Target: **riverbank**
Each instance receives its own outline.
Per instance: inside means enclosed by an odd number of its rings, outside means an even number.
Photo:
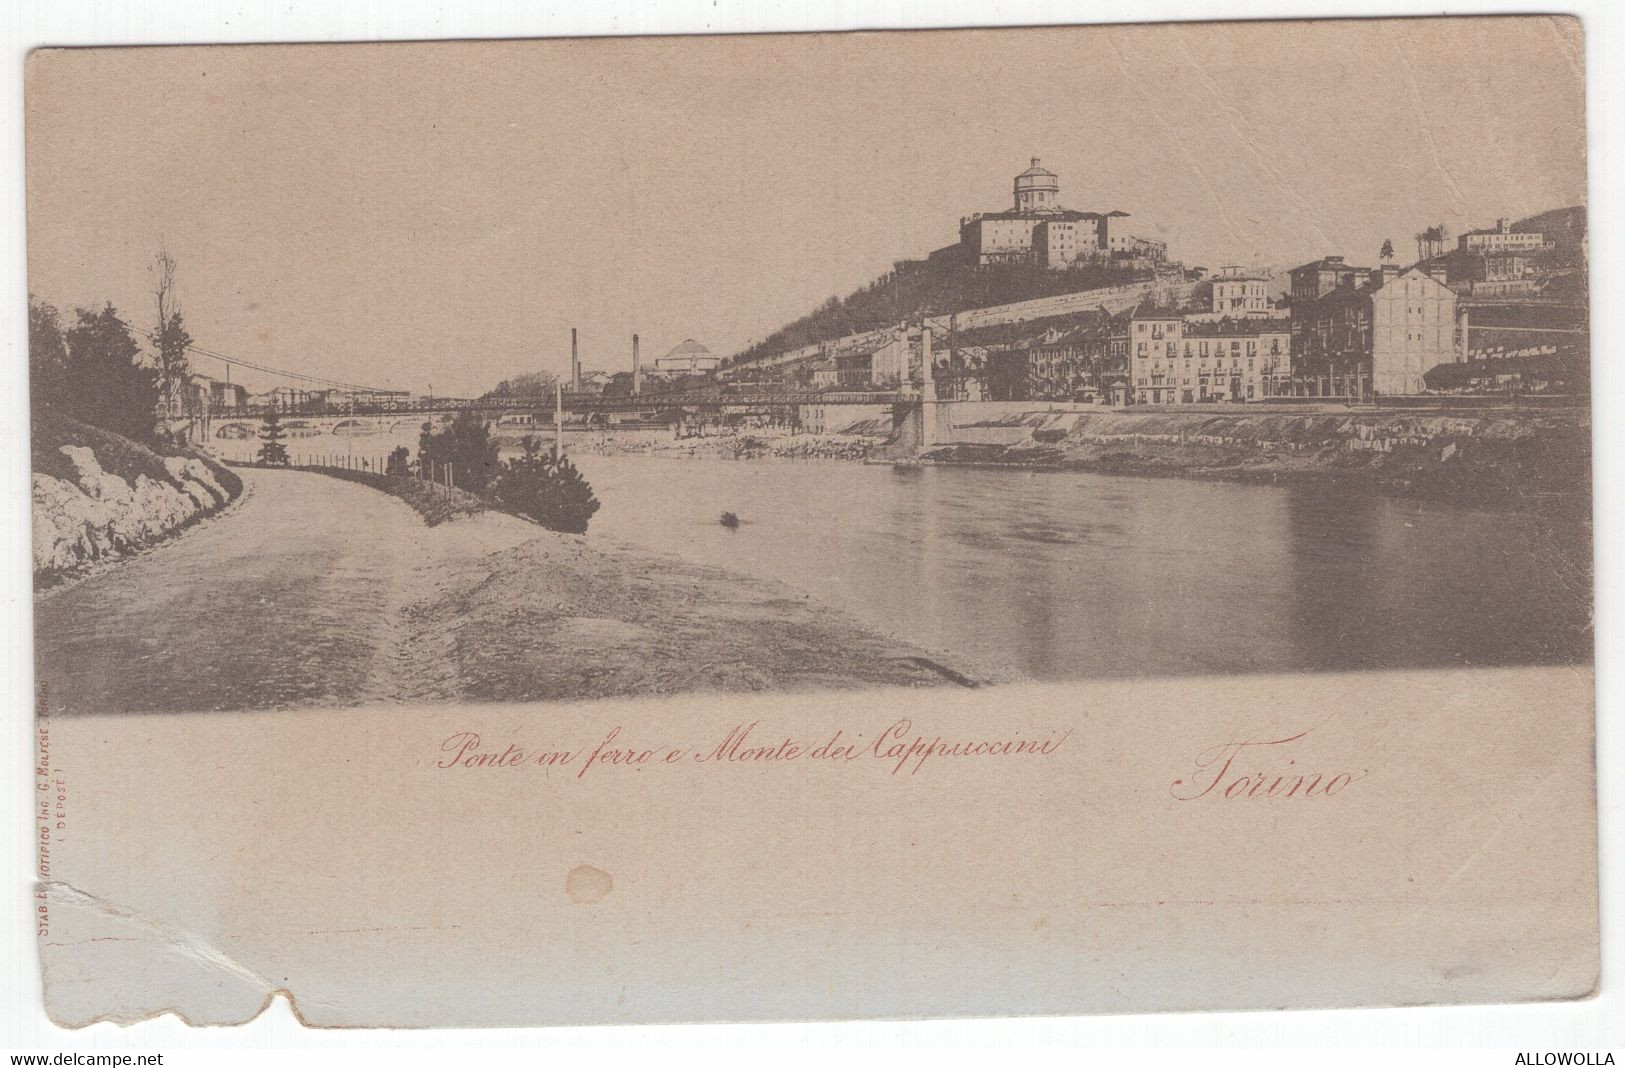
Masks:
[[[569,441],[570,450],[587,454],[736,459],[809,459],[1070,470],[1101,474],[1239,482],[1257,485],[1297,486],[1435,502],[1491,511],[1550,512],[1579,516],[1590,512],[1590,418],[1584,410],[1521,409],[1458,414],[1435,411],[1376,410],[1284,411],[1254,407],[1237,412],[1110,409],[1084,412],[1032,409],[978,420],[968,405],[935,448],[899,450],[867,424],[858,433],[795,433],[782,429],[745,429],[679,439],[646,431],[606,432]]]
[[[952,671],[937,666],[919,649],[886,636],[782,583],[755,578],[600,539],[554,533],[514,516],[488,511],[431,526],[402,500],[369,487],[311,472],[242,468],[247,491],[239,507],[149,555],[138,556],[41,599],[36,606],[37,664],[52,713],[180,712],[466,701],[561,701],[620,696],[952,685]]]
[[[667,431],[613,431],[585,434],[565,440],[569,452],[593,455],[642,455],[680,458],[729,459],[811,459],[863,461],[887,439],[877,428],[865,426],[869,433],[817,433],[795,432],[785,428],[752,428],[736,430],[717,430],[709,434],[675,438]]]
[[[917,462],[1064,469],[1104,474],[1199,479],[1311,487],[1422,500],[1484,510],[1587,515],[1590,510],[1590,421],[1586,411],[1528,411],[1460,415],[1402,412],[1277,413],[1025,413],[954,429],[968,439],[921,452]]]
[[[494,501],[475,494],[411,476],[391,475],[376,471],[320,465],[301,467],[297,469],[360,484],[402,500],[430,526],[492,510],[500,510]],[[286,469],[288,465],[273,465],[261,463],[232,463],[236,468]]]

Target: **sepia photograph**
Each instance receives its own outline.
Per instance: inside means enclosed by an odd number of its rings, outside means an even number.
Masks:
[[[311,1025],[456,1026],[1337,1006],[1585,997],[1597,980],[1590,335],[1583,30],[1573,17],[1530,16],[518,41],[39,49],[27,61],[28,328],[36,709],[41,785],[41,941],[48,1011],[65,1026],[175,1012],[193,1023],[241,1023],[283,993]],[[508,951],[507,932],[558,924],[546,962]]]

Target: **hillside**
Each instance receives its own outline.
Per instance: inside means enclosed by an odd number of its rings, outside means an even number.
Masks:
[[[1516,233],[1540,233],[1554,246],[1551,256],[1551,266],[1581,266],[1586,261],[1587,210],[1582,205],[1546,211],[1514,222],[1509,227]]]
[[[35,414],[32,438],[33,553],[36,576],[48,579],[105,559],[115,558],[157,542],[228,503],[242,492],[241,480],[217,464],[193,452],[162,453],[121,436],[46,410]]]
[[[927,261],[900,261],[891,271],[844,298],[832,297],[814,311],[785,326],[726,362],[746,363],[759,358],[827,340],[888,326],[924,313],[935,315],[1117,285],[1150,277],[1150,271],[1086,266],[1062,271],[1027,266],[979,268],[943,258]]]

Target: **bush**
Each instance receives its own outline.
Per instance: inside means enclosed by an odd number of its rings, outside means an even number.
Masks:
[[[419,470],[435,481],[440,481],[441,472],[450,467],[454,487],[477,493],[486,492],[501,470],[498,458],[498,446],[483,418],[475,412],[467,409],[459,412],[451,425],[437,432],[427,422],[423,425],[419,445]]]
[[[548,529],[570,533],[586,533],[591,516],[601,507],[588,483],[570,461],[532,454],[507,462],[494,480],[490,490],[502,504],[520,514],[534,519]]]
[[[395,476],[407,476],[411,474],[410,467],[410,450],[404,445],[393,450],[387,459],[385,474]]]

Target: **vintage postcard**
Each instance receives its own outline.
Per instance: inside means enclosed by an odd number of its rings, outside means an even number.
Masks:
[[[1545,16],[663,38],[38,50],[26,80],[38,871],[35,915],[48,1014],[68,1027],[173,1013],[197,1025],[245,1022],[282,994],[310,1026],[432,1027],[1342,1007],[1585,998],[1598,982],[1584,38],[1578,19]]]

